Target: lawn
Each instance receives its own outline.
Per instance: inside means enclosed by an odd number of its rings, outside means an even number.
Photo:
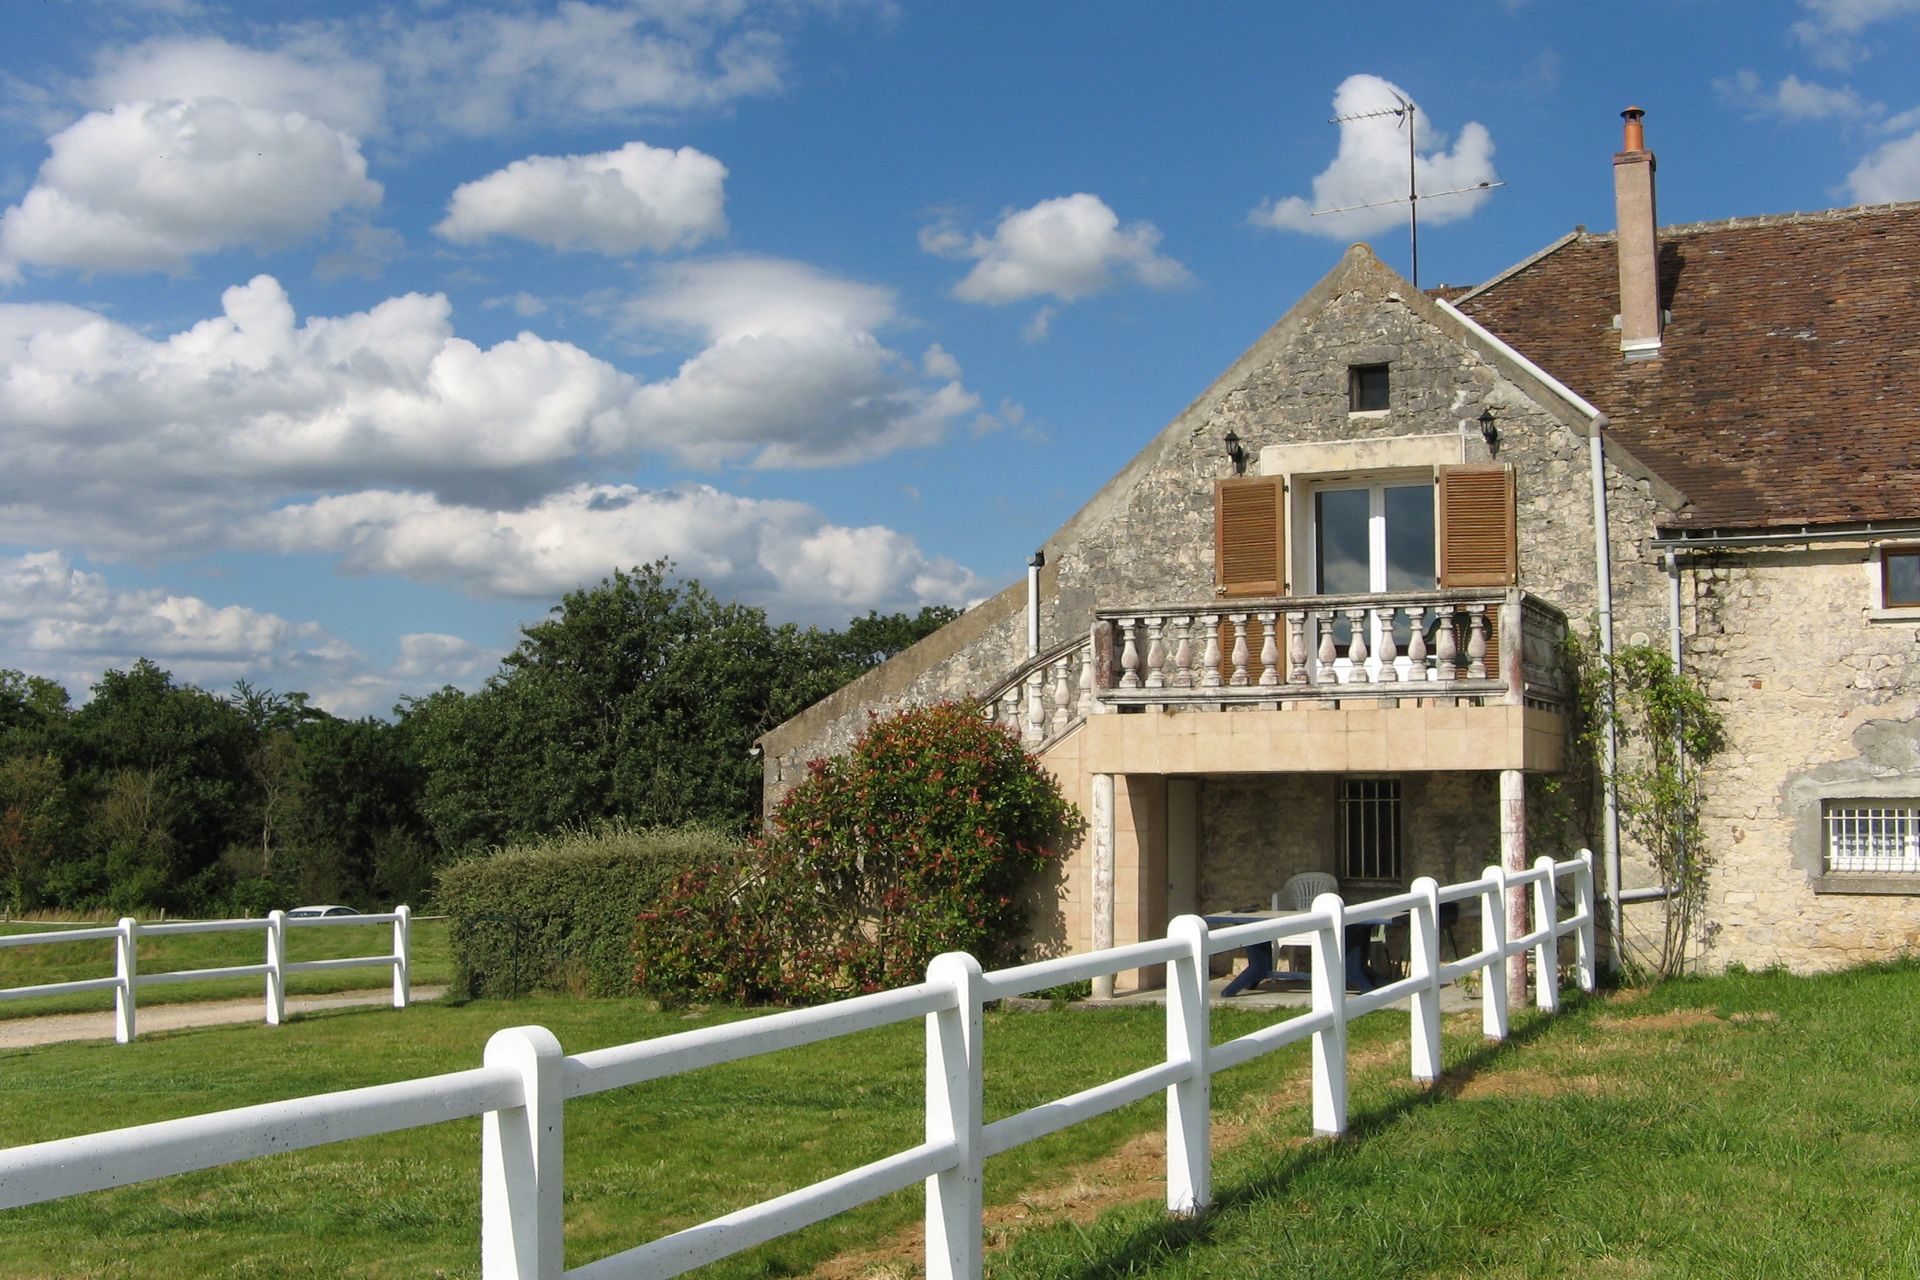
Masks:
[[[1914,1276],[1920,1265],[1920,964],[1810,979],[1740,974],[1572,1003],[1558,1020],[1522,1016],[1508,1045],[1484,1046],[1471,1019],[1448,1021],[1444,1087],[1428,1093],[1405,1082],[1405,1017],[1380,1014],[1355,1025],[1351,1138],[1310,1143],[1300,1046],[1217,1077],[1216,1210],[1198,1223],[1170,1223],[1158,1209],[1159,1105],[1148,1103],[997,1158],[987,1168],[992,1277],[1013,1278],[1341,1276],[1458,1277]],[[0,1276],[320,1275],[475,1275],[479,1124],[470,1120],[0,1214]],[[577,1101],[567,1107],[567,1263],[571,1266],[914,1143],[921,1136],[921,1031],[910,1025]],[[473,1065],[494,1028],[528,1021],[552,1027],[570,1053],[740,1015],[651,1013],[633,1002],[542,999],[317,1015],[276,1030],[244,1026],[157,1035],[135,1046],[66,1045],[0,1055],[0,1113],[19,1142]],[[1164,1035],[1157,1010],[990,1013],[986,1039],[988,1114],[993,1117],[1153,1061]],[[701,1273],[729,1277],[803,1274],[835,1255],[853,1254],[838,1276],[906,1276],[920,1197],[908,1192]],[[1234,1010],[1216,1016],[1216,1039],[1251,1029],[1270,1015]]]
[[[476,1275],[479,1123],[469,1120],[0,1213],[0,1276],[342,1275]],[[572,1102],[566,1110],[568,1265],[576,1265],[921,1141],[923,1030],[913,1023]],[[499,1027],[534,1022],[554,1030],[569,1053],[674,1032],[742,1014],[651,1013],[636,1002],[533,999],[310,1015],[278,1029],[250,1026],[158,1034],[127,1047],[82,1043],[0,1054],[0,1108],[10,1140],[24,1142],[478,1065],[486,1038]],[[1164,1045],[1164,1018],[1157,1009],[990,1014],[986,1041],[989,1112],[1007,1114],[1153,1062]],[[912,1192],[712,1268],[714,1276],[792,1274],[845,1249],[868,1246],[919,1220],[919,1195]],[[989,1195],[1007,1197],[1158,1125],[1158,1104],[1141,1104],[996,1159],[990,1170]],[[1304,1060],[1294,1051],[1222,1081],[1221,1106],[1250,1106]],[[1232,1013],[1220,1018],[1222,1034],[1262,1026],[1272,1015]]]
[[[264,963],[265,929],[141,938],[138,943],[138,971],[146,973]],[[115,970],[112,940],[0,948],[0,989],[112,976]],[[289,929],[287,949],[290,961],[387,954],[391,952],[392,924]],[[416,986],[446,984],[451,974],[446,919],[414,920],[411,929],[411,980]],[[137,995],[140,1005],[262,996],[264,979],[253,977],[143,987]],[[312,994],[387,986],[392,970],[371,967],[287,975],[288,994]],[[112,1009],[112,991],[93,992],[0,1002],[0,1018]],[[28,922],[0,923],[0,935],[57,931],[63,926]]]

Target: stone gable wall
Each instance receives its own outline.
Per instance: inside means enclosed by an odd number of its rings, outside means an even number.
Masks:
[[[1920,949],[1920,915],[1911,896],[1822,891],[1820,811],[1824,799],[1920,798],[1920,622],[1870,621],[1872,591],[1867,550],[1848,547],[1731,553],[1691,565],[1683,572],[1685,661],[1701,675],[1726,721],[1730,746],[1705,777],[1708,852],[1713,862],[1700,959],[1704,968],[1786,966],[1797,971],[1827,970]]]

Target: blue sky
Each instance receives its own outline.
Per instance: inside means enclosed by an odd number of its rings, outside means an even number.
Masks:
[[[0,664],[58,678],[80,695],[102,670],[145,656],[210,689],[244,678],[349,714],[383,713],[403,696],[484,680],[518,633],[570,589],[664,554],[721,595],[808,624],[976,598],[1019,578],[1028,553],[1361,238],[1408,270],[1403,209],[1312,219],[1310,210],[1401,194],[1405,140],[1392,119],[1335,127],[1328,117],[1413,99],[1424,189],[1507,185],[1422,205],[1421,283],[1480,281],[1580,224],[1608,230],[1620,108],[1644,105],[1665,223],[1920,197],[1920,94],[1913,79],[1920,0],[1698,0],[1600,5],[1517,0],[1402,5],[776,2],[225,4],[202,0],[14,3],[0,66]]]

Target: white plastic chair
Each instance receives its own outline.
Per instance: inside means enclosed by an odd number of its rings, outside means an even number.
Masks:
[[[1338,892],[1339,882],[1335,875],[1325,872],[1302,872],[1290,876],[1273,899],[1274,910],[1284,911],[1305,911],[1311,909],[1314,899],[1321,894]],[[1281,946],[1278,951],[1305,950],[1311,956],[1311,948],[1305,943],[1294,943]],[[1275,964],[1277,969],[1283,968],[1289,972],[1304,972],[1304,968],[1296,968],[1290,963],[1285,965]]]

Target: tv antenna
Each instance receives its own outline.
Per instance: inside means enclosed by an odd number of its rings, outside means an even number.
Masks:
[[[1392,116],[1398,118],[1398,127],[1406,128],[1408,145],[1408,192],[1406,196],[1322,210],[1312,211],[1310,216],[1316,217],[1404,203],[1409,207],[1411,254],[1411,282],[1417,289],[1419,282],[1418,259],[1418,204],[1421,199],[1432,199],[1506,186],[1504,181],[1487,181],[1422,196],[1417,190],[1416,173],[1415,104],[1398,93],[1393,92],[1397,106],[1329,118],[1330,125]]]

